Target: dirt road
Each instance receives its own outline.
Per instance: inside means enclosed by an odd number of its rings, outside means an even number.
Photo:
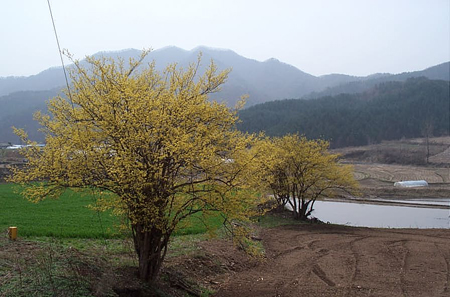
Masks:
[[[330,225],[297,225],[263,230],[261,235],[266,250],[267,260],[257,266],[232,274],[220,286],[215,296],[364,296],[450,296],[450,230],[382,229],[356,228]]]

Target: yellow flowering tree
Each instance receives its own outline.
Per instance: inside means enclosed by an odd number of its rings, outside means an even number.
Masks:
[[[340,164],[337,155],[328,152],[329,142],[322,140],[309,140],[302,136],[296,135],[287,135],[283,137],[269,139],[259,142],[257,148],[260,152],[259,164],[260,168],[259,172],[260,180],[272,193],[280,207],[290,206],[296,219],[305,220],[311,215],[316,199],[320,197],[333,197],[338,191],[354,192],[357,188],[357,183],[354,179],[351,166]]]
[[[67,188],[92,188],[99,194],[99,206],[112,208],[114,212],[125,215],[131,227],[136,251],[139,259],[139,273],[141,280],[154,281],[166,254],[169,240],[174,231],[182,225],[186,218],[196,213],[206,216],[212,212],[219,212],[226,222],[247,219],[256,200],[245,191],[246,179],[252,163],[249,151],[253,138],[242,134],[235,129],[236,112],[225,105],[209,101],[207,95],[217,91],[227,78],[228,71],[218,72],[213,62],[202,76],[197,75],[201,59],[184,70],[170,64],[163,73],[158,73],[152,63],[146,67],[141,63],[148,52],[144,52],[139,60],[131,60],[127,63],[110,59],[88,57],[85,65],[73,60],[75,67],[71,74],[72,86],[66,93],[67,100],[60,96],[49,101],[49,115],[37,113],[35,117],[39,121],[46,136],[46,146],[41,149],[28,140],[25,131],[15,130],[29,146],[23,151],[28,161],[25,167],[14,169],[11,181],[26,184],[23,194],[31,200],[38,201],[47,197],[57,197]]]

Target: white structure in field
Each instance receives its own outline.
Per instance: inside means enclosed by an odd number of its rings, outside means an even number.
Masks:
[[[14,150],[21,149],[21,148],[33,146],[34,145],[11,145],[5,148],[9,150]],[[34,146],[39,147],[45,147],[45,144],[37,144]]]
[[[413,181],[405,181],[395,182],[394,185],[396,187],[427,187],[428,185],[428,183],[424,180],[415,180]]]

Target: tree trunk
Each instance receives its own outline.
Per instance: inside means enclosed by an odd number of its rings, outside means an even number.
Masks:
[[[166,254],[168,241],[170,234],[165,234],[159,229],[154,227],[146,231],[142,225],[137,224],[132,226],[133,236],[135,248],[139,261],[139,278],[147,282],[153,282],[156,280]]]
[[[299,198],[298,209],[296,216],[296,219],[301,220],[306,220],[307,218],[307,212],[309,204],[309,202],[305,202],[305,199],[303,198]]]

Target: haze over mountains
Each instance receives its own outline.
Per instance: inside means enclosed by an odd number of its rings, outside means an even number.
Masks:
[[[189,51],[174,46],[152,51],[146,58],[144,63],[155,61],[157,70],[162,70],[170,63],[175,63],[184,68],[190,63],[195,62],[200,52],[202,53],[202,62],[200,73],[209,65],[210,59],[214,61],[220,69],[232,68],[227,82],[219,93],[213,95],[212,99],[225,102],[232,107],[239,99],[241,95],[248,94],[247,107],[257,104],[275,100],[305,98],[309,99],[345,93],[359,93],[371,88],[380,83],[388,81],[404,81],[411,77],[426,77],[430,79],[445,80],[450,80],[450,62],[445,63],[414,72],[398,74],[375,74],[365,77],[358,77],[340,74],[325,75],[317,77],[304,72],[290,65],[274,59],[270,59],[262,62],[243,57],[230,50],[199,47]],[[13,135],[10,129],[11,125],[24,128],[29,131],[31,137],[41,138],[35,130],[36,126],[32,119],[32,112],[36,110],[46,110],[45,101],[54,96],[65,86],[64,74],[61,67],[54,67],[28,77],[10,77],[0,78],[0,102],[3,108],[0,114],[0,142],[6,141],[17,142],[17,137]],[[126,60],[131,57],[138,58],[140,50],[129,49],[116,52],[104,52],[95,54],[94,56],[116,57],[120,56]]]
[[[222,92],[215,99],[224,100],[232,105],[244,94],[249,94],[248,106],[273,100],[299,98],[304,96],[313,97],[320,96],[324,94],[331,95],[336,93],[361,91],[382,81],[403,81],[410,77],[424,76],[430,79],[450,80],[450,62],[445,63],[419,71],[394,75],[390,74],[375,74],[365,77],[358,77],[340,74],[333,74],[316,77],[275,59],[271,59],[261,62],[241,56],[230,50],[215,49],[206,47],[198,47],[190,51],[175,47],[168,47],[150,52],[144,63],[155,61],[157,70],[162,70],[170,63],[177,63],[184,68],[190,63],[195,62],[200,52],[202,52],[202,64],[205,68],[212,58],[220,69],[232,68],[228,81],[224,86]],[[66,85],[61,67],[53,67],[34,75],[26,77],[12,77],[0,78],[0,97],[18,91],[31,91],[55,89]],[[129,49],[116,52],[100,52],[93,56],[116,57],[120,56],[126,61],[131,57],[138,58],[141,51],[134,49]]]

